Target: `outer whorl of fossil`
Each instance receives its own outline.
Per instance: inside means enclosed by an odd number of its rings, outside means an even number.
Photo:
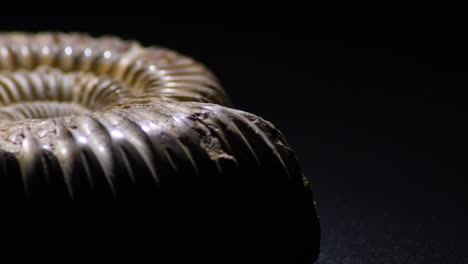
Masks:
[[[43,257],[50,261],[58,257],[99,256],[121,260],[123,256],[137,256],[144,260],[183,262],[203,261],[207,263],[251,263],[308,263],[317,257],[319,238],[318,222],[309,186],[302,175],[293,152],[279,131],[267,121],[248,113],[228,108],[230,101],[212,73],[202,64],[168,49],[157,47],[142,47],[138,43],[111,37],[94,38],[80,34],[35,34],[9,33],[0,35],[0,202],[9,217],[0,222],[7,229],[5,239],[10,239],[8,253],[34,258]]]

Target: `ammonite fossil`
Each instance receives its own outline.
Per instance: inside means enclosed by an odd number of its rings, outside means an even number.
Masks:
[[[280,132],[270,123],[254,115],[230,108],[229,100],[216,78],[206,67],[192,59],[162,47],[143,47],[137,43],[112,37],[95,38],[82,34],[46,33],[0,33],[0,183],[2,256],[11,256],[21,263],[32,260],[62,263],[102,260],[105,264],[124,260],[134,263],[312,263],[318,255],[319,227],[310,187],[301,172],[293,152]]]

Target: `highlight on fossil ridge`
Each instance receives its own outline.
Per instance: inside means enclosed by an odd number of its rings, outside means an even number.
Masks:
[[[201,261],[212,263],[309,263],[318,257],[320,232],[311,190],[308,182],[301,172],[294,154],[281,133],[270,123],[255,115],[231,108],[231,103],[217,79],[203,64],[169,49],[161,47],[142,47],[139,43],[108,36],[97,38],[77,33],[15,33],[0,33],[0,202],[5,216],[0,221],[3,237],[8,245],[0,252],[25,261],[41,258],[63,264],[64,259],[87,257],[121,260],[129,256],[133,260],[170,261],[174,263]]]

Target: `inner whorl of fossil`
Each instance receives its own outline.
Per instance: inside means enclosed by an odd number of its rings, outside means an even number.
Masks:
[[[81,114],[91,111],[104,111],[122,103],[131,103],[142,99],[163,98],[170,100],[208,102],[228,105],[227,97],[213,75],[202,65],[188,58],[168,49],[152,47],[144,48],[137,43],[112,37],[93,38],[83,34],[53,34],[49,33],[37,34],[9,33],[0,35],[0,120],[16,121],[26,119],[49,118],[74,114]]]
[[[132,90],[118,82],[104,76],[99,77],[89,73],[75,72],[65,73],[59,70],[48,68],[40,67],[33,71],[2,72],[0,75],[0,119],[19,120],[31,118],[48,118],[76,114],[81,114],[90,111],[99,111],[104,110],[132,94]]]

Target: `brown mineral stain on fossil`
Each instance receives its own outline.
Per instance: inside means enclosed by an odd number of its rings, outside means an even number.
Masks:
[[[114,238],[108,233],[99,238],[89,230],[107,230],[110,222],[119,223],[118,232],[127,232],[123,227],[130,221],[134,229],[143,228],[145,233],[157,233],[155,244],[168,250],[158,250],[158,258],[176,248],[191,249],[181,245],[189,238],[194,240],[192,253],[208,263],[227,263],[226,258],[235,254],[239,261],[254,252],[261,263],[308,263],[317,257],[320,236],[318,222],[309,184],[301,172],[294,154],[281,133],[270,123],[254,115],[230,108],[231,103],[215,76],[200,62],[163,47],[143,47],[136,42],[112,37],[94,38],[84,34],[44,33],[2,33],[0,37],[0,197],[0,201],[36,201],[43,206],[68,205],[58,210],[49,212],[48,219],[61,219],[58,225],[81,230],[62,239],[46,238],[51,234],[62,235],[53,224],[44,224],[30,230],[31,243],[20,244],[12,248],[30,248],[34,254],[49,254],[50,248],[58,247],[72,255],[77,247],[98,247],[100,252],[106,252],[104,248],[112,249],[108,256],[117,256],[119,252],[140,252],[144,245],[132,247],[127,241],[139,241],[139,237]],[[130,210],[126,207],[118,207],[108,214],[98,212],[109,209],[109,201],[132,205],[130,216],[145,212],[146,217],[130,219],[125,214],[122,219],[109,216]],[[98,223],[84,224],[77,220],[86,215],[109,220],[106,225],[97,227]],[[31,223],[19,225],[26,218],[17,216],[12,229],[20,231]],[[219,254],[201,253],[205,248],[215,248]],[[177,230],[193,224],[181,237]],[[201,229],[209,239],[199,241]],[[143,224],[138,222],[148,218],[154,222]],[[85,237],[94,237],[93,242],[84,242]],[[49,235],[33,235],[42,234],[40,230],[49,230]],[[173,241],[174,247],[167,246],[167,241]],[[179,223],[184,218],[188,223]],[[114,250],[122,246],[125,250]],[[17,238],[13,230],[13,240]]]

